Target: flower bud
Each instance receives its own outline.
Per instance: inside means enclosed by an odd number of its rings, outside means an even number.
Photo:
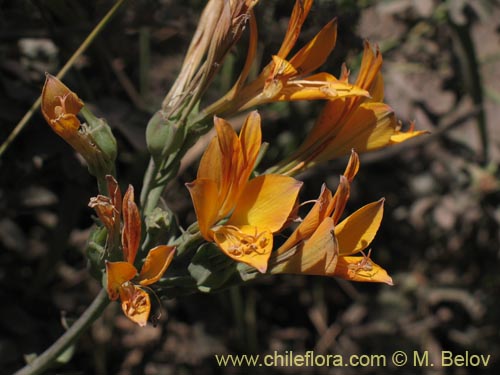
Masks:
[[[84,103],[79,99],[77,95],[73,92],[58,79],[47,73],[44,88],[43,86],[41,108],[44,117],[53,130],[75,149],[87,162],[90,173],[96,176],[103,176],[109,174],[113,174],[116,155],[116,141],[113,136],[109,127],[104,121],[96,118],[88,109],[84,108]],[[89,123],[88,125],[82,124],[76,115],[81,111]]]
[[[169,119],[165,118],[163,111],[157,111],[152,117],[149,122],[146,129],[146,141],[148,149],[153,159],[157,164],[167,155],[171,153],[175,150],[175,147],[179,148],[182,143],[182,132],[177,132],[178,129],[174,122],[169,121]]]
[[[88,261],[90,272],[94,278],[99,279],[101,278],[103,273],[104,267],[104,261],[106,253],[106,241],[108,233],[106,227],[102,227],[96,226],[91,232],[88,241],[86,249],[86,253]]]
[[[76,116],[84,105],[77,95],[73,92],[59,80],[50,74],[46,74],[46,81],[43,88],[42,95],[41,111],[47,122],[56,133],[69,143],[76,149],[78,147],[73,143],[77,143],[78,133],[81,124]]]
[[[152,243],[163,243],[167,242],[171,239],[175,238],[175,235],[177,227],[177,223],[174,214],[170,210],[166,210],[159,207],[156,207],[152,212],[145,217],[145,222],[146,230],[149,236]]]

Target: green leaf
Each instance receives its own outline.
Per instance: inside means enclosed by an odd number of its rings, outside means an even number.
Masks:
[[[209,243],[201,245],[191,260],[191,262],[188,267],[188,270],[191,275],[196,281],[198,289],[203,292],[210,292],[220,288],[237,272],[236,263],[224,254],[221,251],[215,244]]]

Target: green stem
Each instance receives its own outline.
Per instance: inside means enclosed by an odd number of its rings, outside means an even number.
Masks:
[[[143,181],[143,185],[140,196],[140,203],[143,208],[144,206],[146,201],[149,188],[152,182],[153,176],[157,173],[153,159],[154,158],[150,158],[149,164],[144,175]]]
[[[119,8],[124,2],[126,0],[118,0],[115,4],[101,20],[91,32],[59,72],[56,77],[61,80],[67,72],[90,45],[114,15]],[[41,103],[41,95],[33,104],[23,117],[18,123],[7,138],[0,147],[0,158],[9,146],[24,128],[34,113],[39,107]]]
[[[100,174],[96,175],[96,176],[98,188],[99,193],[102,195],[108,196],[109,194],[107,186],[107,182],[104,175]],[[114,173],[111,174],[115,175]]]
[[[140,196],[143,217],[145,217],[156,208],[163,192],[168,183],[177,176],[181,160],[193,144],[204,134],[210,130],[213,117],[206,114],[202,115],[194,115],[197,119],[193,122],[189,121],[187,125],[184,119],[179,120],[180,125],[177,131],[184,132],[188,134],[183,134],[182,141],[179,142],[180,146],[175,152],[165,155],[161,161],[155,161],[151,158],[143,180],[143,185]],[[186,131],[183,127],[187,127]]]
[[[172,168],[165,167],[166,173],[161,172],[162,168],[154,167],[151,174],[151,178],[146,179],[145,184],[141,193],[141,206],[143,207],[142,212],[143,217],[148,216],[158,205],[158,201],[159,201],[164,190],[169,181],[176,175],[178,169],[172,170]]]
[[[91,304],[74,324],[55,342],[43,353],[35,359],[35,360],[16,372],[14,375],[34,375],[41,374],[51,366],[61,354],[71,346],[79,337],[102,313],[110,301],[108,298],[107,293],[103,288]]]

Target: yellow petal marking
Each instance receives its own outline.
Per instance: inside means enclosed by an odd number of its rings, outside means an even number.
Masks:
[[[249,265],[257,269],[262,273],[265,273],[267,269],[267,263],[272,250],[273,242],[273,237],[271,231],[259,228],[249,225],[239,226],[225,225],[216,230],[214,234],[215,241],[221,250],[230,257],[235,260]]]
[[[354,257],[346,256],[347,257],[340,256],[333,276],[352,281],[367,282],[378,282],[385,283],[389,285],[393,285],[392,278],[388,275],[387,271],[372,261],[369,256],[358,256]]]
[[[142,327],[146,326],[149,316],[151,308],[150,298],[147,292],[129,282],[124,284],[120,290],[120,295],[122,310],[127,317],[135,323]]]

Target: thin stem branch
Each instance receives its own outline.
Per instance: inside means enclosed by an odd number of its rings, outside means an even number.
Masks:
[[[95,27],[59,72],[56,77],[62,79],[75,62],[90,45],[114,15],[116,12],[125,1],[126,0],[118,0],[115,4]],[[23,117],[18,123],[0,147],[0,157],[2,156],[9,146],[24,128],[35,112],[39,107],[41,103],[41,96],[37,98],[37,99]]]
[[[62,353],[69,348],[90,325],[98,318],[109,303],[107,293],[103,288],[91,304],[74,324],[56,341],[43,353],[35,359],[35,360],[16,372],[14,375],[35,375],[40,374],[47,370]]]

